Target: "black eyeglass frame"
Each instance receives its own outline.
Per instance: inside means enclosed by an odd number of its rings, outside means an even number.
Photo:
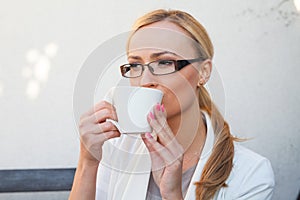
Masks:
[[[126,66],[128,67],[132,65],[133,64],[125,64],[120,66],[120,70],[123,77],[128,78],[136,78],[142,76],[143,73],[145,69],[145,66],[147,66],[149,70],[153,75],[158,76],[166,75],[174,73],[180,70],[190,64],[200,61],[204,61],[205,59],[201,57],[198,58],[185,60],[158,60],[150,62],[147,64],[139,64],[142,68],[141,74],[137,76],[130,76],[130,77],[125,75],[128,71],[127,72],[125,68]],[[166,61],[173,62],[175,66],[175,70],[172,72],[164,74],[156,74],[155,75],[154,70],[150,65],[155,62],[159,62],[160,61]]]

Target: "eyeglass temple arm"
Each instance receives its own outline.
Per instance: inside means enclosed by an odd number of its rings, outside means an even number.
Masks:
[[[182,69],[184,67],[189,64],[196,62],[205,60],[204,58],[200,57],[199,58],[187,60],[178,60],[177,62],[177,66],[178,70]]]

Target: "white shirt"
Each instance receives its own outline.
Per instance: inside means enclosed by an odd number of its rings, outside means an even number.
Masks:
[[[148,151],[139,135],[124,135],[119,138],[110,140],[105,143],[103,147],[103,155],[98,170],[96,190],[96,200],[144,200],[146,196],[151,168],[151,160]],[[227,187],[223,187],[215,194],[214,199],[221,200],[243,200],[247,199],[256,200],[267,200],[271,199],[275,183],[273,171],[270,162],[265,158],[235,143],[234,146],[234,152],[233,167],[229,177],[226,181]],[[207,125],[207,134],[205,144],[200,158],[184,199],[187,200],[192,200],[196,199],[195,194],[196,187],[193,183],[200,180],[201,174],[205,164],[211,154],[215,139],[210,119],[207,113],[204,112]]]

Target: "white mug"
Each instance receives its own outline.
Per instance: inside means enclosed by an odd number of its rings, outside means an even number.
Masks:
[[[147,120],[147,116],[151,110],[153,113],[153,106],[162,101],[163,93],[162,91],[155,89],[142,87],[124,86],[112,87],[106,96],[106,100],[110,102],[116,109],[117,116],[119,121],[115,121],[111,119],[105,120],[112,122],[118,129],[122,133],[139,133],[152,132],[151,126],[149,124]]]

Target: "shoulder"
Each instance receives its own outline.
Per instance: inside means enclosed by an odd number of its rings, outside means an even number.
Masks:
[[[233,168],[229,177],[226,182],[228,186],[223,192],[226,192],[228,197],[232,199],[271,199],[275,183],[274,176],[270,161],[266,158],[244,147],[239,144],[235,143],[235,150],[233,164]]]
[[[269,160],[261,155],[245,147],[240,144],[235,142],[234,145],[234,157],[233,164],[234,162],[234,167],[243,168],[253,168],[255,164],[256,165],[259,165],[263,163],[268,163],[270,164]]]

